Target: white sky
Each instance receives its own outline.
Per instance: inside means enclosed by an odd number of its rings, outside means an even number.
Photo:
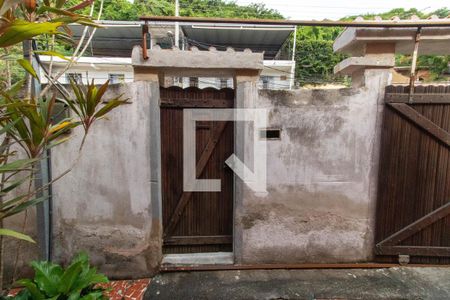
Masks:
[[[292,19],[307,20],[316,19],[314,20],[331,19],[338,19],[346,16],[363,14],[368,13],[379,13],[388,11],[394,8],[416,8],[425,12],[430,12],[439,8],[446,7],[450,7],[450,0],[429,0],[425,1],[413,0],[378,0],[374,1],[362,0],[314,0],[310,1],[282,0],[237,0],[237,4],[263,3],[270,8],[276,9],[286,17]]]

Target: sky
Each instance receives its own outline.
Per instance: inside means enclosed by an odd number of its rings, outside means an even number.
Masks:
[[[346,16],[363,14],[368,13],[379,13],[388,11],[394,8],[416,8],[424,12],[430,12],[443,7],[450,7],[450,0],[429,0],[425,1],[415,0],[378,0],[374,1],[362,0],[316,0],[310,1],[276,0],[235,0],[239,4],[246,5],[252,3],[264,3],[267,7],[272,8],[277,10],[286,17],[290,19],[307,20],[314,20],[330,19],[335,20]]]

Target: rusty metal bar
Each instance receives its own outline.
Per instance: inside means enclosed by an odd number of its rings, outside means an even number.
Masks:
[[[148,59],[147,42],[147,36],[149,31],[148,27],[148,23],[147,20],[143,26],[142,24],[142,39],[143,37],[142,49],[143,59],[146,60]]]
[[[312,263],[308,264],[261,264],[241,265],[237,264],[229,265],[189,265],[185,266],[169,265],[163,265],[159,268],[161,272],[172,272],[209,271],[232,270],[268,270],[285,269],[289,270],[300,269],[375,269],[384,268],[399,267],[400,265],[396,263],[333,263]],[[435,266],[430,264],[408,264],[408,266],[415,267],[430,267]],[[434,265],[437,266],[450,268],[450,265]]]
[[[419,46],[422,27],[418,27],[416,33],[415,37],[415,41],[412,59],[411,69],[410,78],[409,102],[411,104],[413,100],[414,90],[415,89],[416,73],[417,62]]]
[[[144,21],[163,22],[197,23],[247,24],[260,25],[285,25],[295,26],[293,25],[302,26],[323,26],[327,27],[331,26],[336,27],[376,27],[380,28],[387,27],[406,28],[429,27],[450,27],[450,18],[431,20],[405,20],[373,21],[369,20],[361,21],[335,21],[325,20],[321,21],[309,20],[281,20],[259,19],[248,19],[226,18],[185,17],[162,16],[143,16],[139,18]]]

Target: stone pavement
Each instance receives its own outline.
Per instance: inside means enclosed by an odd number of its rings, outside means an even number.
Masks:
[[[163,273],[153,278],[145,294],[143,299],[224,299],[228,300],[237,299],[450,299],[450,267],[395,267],[387,269],[326,269],[304,270],[257,270],[235,271],[206,271]]]

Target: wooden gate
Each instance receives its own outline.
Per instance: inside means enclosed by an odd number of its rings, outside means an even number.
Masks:
[[[234,104],[234,91],[230,89],[224,89],[220,90],[191,88],[183,89],[176,87],[160,88],[161,102],[161,139],[162,175],[163,248],[163,253],[184,253],[232,251],[233,205],[233,172],[225,166],[225,161],[234,151],[234,127],[232,122],[218,122],[208,121],[196,122],[196,168],[197,178],[206,179],[221,179],[221,192],[183,192],[183,108],[232,108]]]
[[[396,261],[399,255],[410,255],[410,263],[437,263],[446,264],[450,263],[450,86],[417,86],[411,102],[409,98],[409,87],[399,86],[389,86],[386,90],[386,105],[382,129],[379,180],[375,238],[376,242],[375,250],[378,261]]]

